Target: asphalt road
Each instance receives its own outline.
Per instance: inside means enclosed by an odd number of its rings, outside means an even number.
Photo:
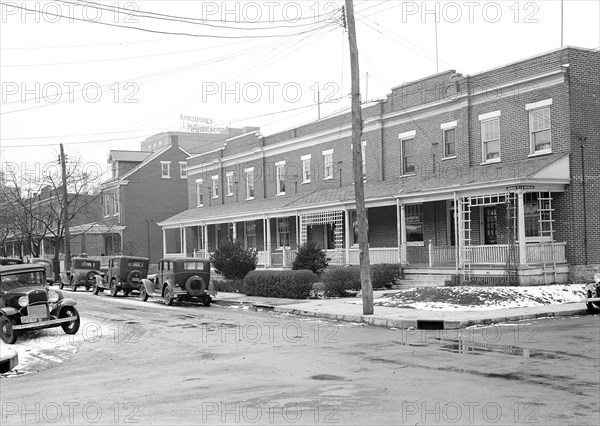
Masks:
[[[143,302],[130,298],[66,292],[77,300],[83,324],[71,347],[75,348],[57,362],[45,360],[35,364],[34,373],[0,379],[0,424],[357,424],[561,424],[598,424],[600,409],[600,316],[543,320],[493,327],[441,331],[397,330],[282,315],[266,311],[245,311],[214,305],[208,308],[192,304],[167,307],[159,301]],[[45,330],[19,339],[44,339]]]

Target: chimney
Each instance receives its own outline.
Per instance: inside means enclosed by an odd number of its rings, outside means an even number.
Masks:
[[[178,142],[178,135],[170,135],[171,145],[173,147],[177,148],[179,147]]]

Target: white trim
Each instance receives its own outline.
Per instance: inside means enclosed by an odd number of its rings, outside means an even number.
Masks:
[[[234,172],[232,171],[228,172],[227,171],[226,176],[233,176],[234,174]]]
[[[180,179],[187,179],[187,161],[179,161],[179,167],[180,167],[179,171]],[[183,169],[182,167],[183,164]]]
[[[451,129],[457,127],[457,120],[454,121],[443,123],[440,125],[440,129],[444,130]]]
[[[398,138],[401,140],[408,139],[412,138],[416,136],[416,130],[412,130],[410,131],[409,131],[398,134]]]
[[[322,151],[322,155],[324,156],[328,155],[332,155],[334,152],[334,150],[333,149],[330,149]]]
[[[452,155],[454,156],[444,157],[443,156],[442,161],[445,160],[456,159],[457,157],[456,155]]]
[[[195,180],[195,183],[199,183],[203,184],[203,178],[199,178]]]
[[[551,149],[540,150],[535,152],[528,155],[528,157],[535,157],[545,155],[552,154],[552,149],[550,148]]]
[[[528,111],[547,106],[552,105],[554,99],[550,98],[548,99],[542,100],[537,102],[526,104],[525,105],[525,109]]]
[[[482,114],[479,115],[478,118],[479,121],[485,121],[491,119],[496,118],[501,116],[501,110],[497,110],[495,111],[494,111]]]
[[[490,159],[481,163],[480,164],[480,165],[484,165],[496,163],[500,163],[501,162],[501,158],[500,157],[496,158]]]
[[[170,179],[171,177],[171,161],[160,161],[161,169],[161,178],[164,179]],[[168,165],[167,173],[165,176],[163,167],[165,164]]]
[[[252,167],[248,167],[244,169],[244,173],[253,172],[254,172],[254,168],[255,169],[253,165]]]
[[[301,161],[308,160],[312,159],[311,158],[311,154],[306,154],[308,155],[304,155],[300,157]]]
[[[273,165],[277,166],[275,167],[285,165],[285,160],[283,160],[278,162],[277,162]]]

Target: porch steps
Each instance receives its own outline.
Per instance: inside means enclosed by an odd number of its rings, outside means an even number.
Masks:
[[[415,274],[413,275],[404,273],[404,278],[397,280],[395,284],[391,287],[394,289],[400,289],[410,287],[435,287],[444,286],[448,284],[446,283],[452,282],[452,275],[430,274]]]

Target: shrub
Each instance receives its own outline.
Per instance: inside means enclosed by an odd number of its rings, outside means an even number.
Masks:
[[[326,252],[319,247],[315,242],[308,241],[298,247],[298,251],[292,266],[292,270],[309,270],[318,275],[320,275],[327,266],[331,259],[326,257]]]
[[[243,281],[239,279],[234,279],[230,280],[226,279],[221,279],[219,280],[211,280],[213,283],[216,291],[220,292],[243,293]]]
[[[317,281],[317,276],[311,271],[301,270],[303,271],[253,271],[247,274],[243,281],[243,293],[249,296],[275,297],[295,299],[303,299],[308,298],[311,294],[313,283]]]
[[[341,297],[345,296],[347,290],[353,290],[357,291],[361,289],[360,268],[354,267],[342,267],[344,268],[327,269],[323,274],[321,278],[324,284],[324,296],[329,297]]]
[[[210,258],[211,262],[216,272],[227,279],[243,279],[248,272],[255,270],[258,262],[257,251],[245,247],[241,241],[228,241],[219,245],[219,247]]]
[[[402,274],[401,269],[399,264],[376,264],[370,266],[370,274],[373,288],[391,288],[394,280],[401,278]]]

